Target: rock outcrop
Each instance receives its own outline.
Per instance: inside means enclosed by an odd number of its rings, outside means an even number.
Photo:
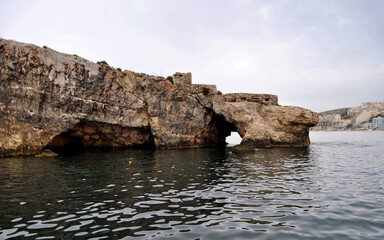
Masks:
[[[318,120],[317,114],[308,110],[299,107],[285,106],[267,106],[260,104],[255,104],[252,102],[224,102],[220,99],[216,99],[213,104],[213,108],[216,113],[224,116],[226,122],[231,123],[236,128],[231,130],[237,131],[242,138],[241,145],[235,149],[252,149],[256,147],[300,147],[308,145],[310,143],[308,130],[308,126],[315,124]]]
[[[75,55],[63,54],[46,47],[42,48],[32,45],[4,39],[0,39],[0,156],[37,154],[45,148],[66,147],[131,147],[152,146],[158,148],[196,147],[223,144],[231,131],[238,131],[243,138],[242,145],[253,147],[284,146],[303,146],[309,144],[308,129],[317,123],[318,119],[316,114],[308,110],[296,107],[283,107],[277,105],[277,96],[261,94],[245,94],[219,95],[214,85],[191,85],[191,75],[179,73],[174,75],[174,84],[164,78],[111,68],[106,62],[93,63]]]

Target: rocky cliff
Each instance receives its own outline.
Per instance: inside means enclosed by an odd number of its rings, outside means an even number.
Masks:
[[[60,53],[46,47],[42,48],[32,45],[4,39],[0,39],[0,156],[37,154],[44,148],[71,147],[131,147],[152,146],[157,148],[196,147],[223,144],[231,131],[237,131],[243,138],[242,145],[253,147],[286,146],[303,146],[309,144],[308,129],[318,122],[317,114],[303,108],[295,107],[277,106],[277,96],[264,94],[241,94],[219,95],[214,85],[192,85],[190,74],[175,73],[173,83],[160,77],[116,69],[103,62],[94,63],[77,56]]]

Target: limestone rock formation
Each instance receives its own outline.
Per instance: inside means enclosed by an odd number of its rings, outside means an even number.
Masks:
[[[175,84],[160,77],[115,69],[104,62],[93,63],[78,56],[60,53],[48,48],[43,48],[10,40],[0,39],[0,156],[37,154],[47,147],[124,147],[153,146],[159,148],[194,147],[223,144],[231,131],[238,131],[243,138],[243,144],[251,147],[280,146],[302,146],[309,143],[308,128],[316,124],[318,119],[316,114],[308,110],[296,107],[285,107],[277,106],[277,96],[264,94],[218,95],[215,85],[199,85],[191,84],[191,75],[180,73],[174,74]]]
[[[214,111],[218,114],[223,115],[227,123],[232,123],[235,129],[242,138],[241,148],[245,149],[257,147],[299,147],[308,145],[310,142],[308,134],[309,128],[307,127],[315,124],[318,120],[317,114],[306,109],[289,106],[278,106],[274,105],[268,106],[251,102],[225,102],[216,99],[213,106]]]

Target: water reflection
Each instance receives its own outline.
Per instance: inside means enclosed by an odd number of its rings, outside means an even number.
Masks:
[[[309,148],[293,149],[289,148],[273,149],[259,149],[255,152],[232,153],[230,149],[207,148],[199,149],[156,151],[144,150],[121,150],[84,152],[46,159],[32,158],[0,159],[0,239],[15,237],[33,238],[44,237],[67,238],[124,238],[135,237],[147,239],[152,237],[217,239],[249,238],[253,239],[259,235],[274,238],[290,236],[293,230],[306,233],[299,227],[304,218],[313,219],[315,209],[322,209],[328,206],[320,197],[318,156],[317,149]]]

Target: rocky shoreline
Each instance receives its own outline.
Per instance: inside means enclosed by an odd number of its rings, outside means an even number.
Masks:
[[[44,148],[75,147],[134,147],[181,148],[211,146],[223,144],[232,131],[237,131],[242,138],[241,146],[249,148],[260,147],[290,147],[305,146],[310,143],[308,135],[309,128],[317,124],[318,120],[317,114],[307,109],[291,106],[279,106],[277,96],[268,94],[220,94],[214,85],[192,84],[191,74],[177,73],[170,79],[124,70],[116,69],[103,62],[94,63],[75,55],[64,54],[46,47],[42,48],[31,44],[22,43],[11,40],[0,39],[0,156],[9,156],[39,154]]]

